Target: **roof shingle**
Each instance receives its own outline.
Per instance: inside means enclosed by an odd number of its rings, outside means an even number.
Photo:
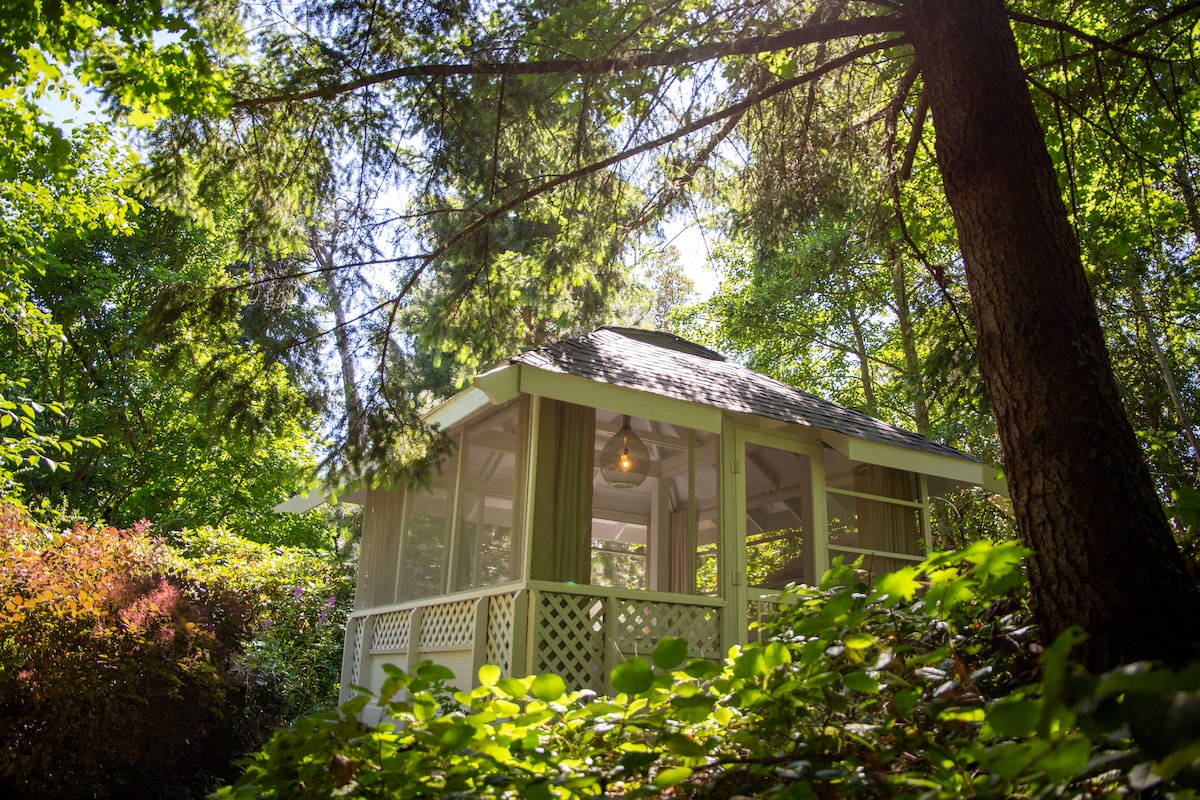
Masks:
[[[579,337],[565,340],[511,357],[510,362],[706,405],[728,411],[752,414],[775,420],[827,430],[864,440],[973,461],[977,460],[917,434],[883,422],[858,411],[837,405],[731,362],[712,350],[668,333],[616,327],[604,327]]]

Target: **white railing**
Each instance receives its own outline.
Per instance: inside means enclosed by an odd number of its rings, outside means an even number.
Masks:
[[[531,581],[527,583],[532,621],[530,672],[554,672],[563,677],[569,687],[606,690],[607,676],[617,662],[640,655],[649,656],[659,641],[669,635],[689,642],[689,655],[717,660],[724,656],[721,638],[722,601],[716,598],[591,586]]]
[[[717,598],[537,581],[529,581],[352,612],[348,619],[343,667],[343,701],[352,695],[351,684],[379,691],[385,676],[381,665],[388,662],[410,669],[426,658],[454,669],[461,688],[470,687],[482,663],[498,664],[504,676],[551,672],[561,675],[570,687],[605,690],[608,673],[618,661],[651,653],[661,639],[670,635],[688,641],[690,656],[718,660],[724,656],[721,621],[724,603]]]

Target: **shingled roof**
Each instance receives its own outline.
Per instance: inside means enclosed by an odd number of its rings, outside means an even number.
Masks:
[[[851,437],[976,462],[973,458],[917,434],[882,422],[858,411],[837,405],[731,362],[718,353],[669,333],[618,327],[604,327],[576,338],[568,339],[514,356],[510,362],[718,408],[840,433]]]

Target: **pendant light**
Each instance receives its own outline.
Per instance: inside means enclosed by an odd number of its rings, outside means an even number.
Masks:
[[[630,426],[630,415],[624,415],[623,426],[604,447],[599,458],[599,465],[603,479],[612,486],[618,488],[632,488],[641,485],[647,476],[649,468],[649,454],[645,445]]]

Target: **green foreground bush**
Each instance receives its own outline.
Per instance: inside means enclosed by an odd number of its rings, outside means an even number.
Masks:
[[[142,525],[129,530],[83,525],[53,534],[38,527],[17,507],[0,505],[0,778],[0,796],[8,798],[198,797],[238,773],[230,763],[302,712],[331,705],[336,697],[342,626],[353,589],[348,567],[327,554],[258,545],[221,531],[198,531],[184,537],[186,559]]]
[[[503,679],[496,667],[483,667],[476,690],[449,694],[447,670],[425,663],[411,675],[395,669],[379,698],[358,697],[337,711],[313,715],[277,735],[247,762],[244,777],[215,795],[219,798],[316,796],[370,798],[461,797],[751,797],[814,798],[857,797],[1119,797],[1148,792],[1161,797],[1193,798],[1200,783],[1200,669],[1175,673],[1139,663],[1097,678],[1070,665],[1069,652],[1081,635],[1073,630],[1042,651],[1028,622],[1019,546],[978,544],[956,554],[941,554],[866,586],[854,569],[838,564],[817,587],[793,590],[790,605],[762,630],[763,643],[733,649],[723,665],[687,659],[684,641],[664,640],[649,659],[631,659],[611,672],[612,698],[568,691],[554,674]],[[375,699],[399,725],[362,726],[354,716]]]

